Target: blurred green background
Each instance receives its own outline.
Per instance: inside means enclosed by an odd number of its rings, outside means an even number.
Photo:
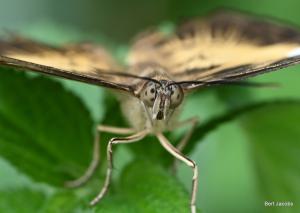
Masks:
[[[300,129],[295,127],[299,122],[299,110],[287,108],[272,109],[272,107],[253,113],[253,116],[240,117],[224,124],[207,135],[194,149],[189,156],[198,163],[200,173],[198,203],[199,208],[204,212],[299,212],[300,191],[299,158],[293,158],[293,163],[286,160],[290,157],[300,156],[299,133]],[[172,23],[191,16],[203,15],[218,8],[224,8],[236,9],[250,12],[255,15],[260,15],[278,19],[294,25],[300,26],[300,1],[294,0],[277,1],[267,0],[189,0],[185,1],[175,0],[131,0],[127,1],[107,0],[75,0],[71,1],[61,0],[28,0],[24,1],[10,0],[0,0],[0,29],[22,33],[44,41],[58,44],[71,41],[84,40],[100,41],[112,51],[116,57],[122,58],[132,37],[138,32],[150,26],[154,26],[170,22]],[[208,121],[215,116],[226,114],[229,110],[252,103],[271,100],[292,99],[300,99],[300,67],[296,66],[282,71],[255,78],[257,82],[278,82],[283,86],[273,89],[218,88],[204,91],[189,98],[182,116],[184,118],[196,115],[204,122]],[[105,103],[103,90],[87,85],[66,81],[61,81],[65,87],[79,95],[92,113],[93,120],[97,121],[103,118],[104,114]],[[0,190],[27,186],[34,187],[41,186],[19,172],[3,158],[0,162]],[[263,206],[266,199],[277,201],[293,201],[295,206],[291,208],[267,208]],[[179,180],[189,189],[191,176],[189,169],[181,164],[179,172]],[[272,129],[272,125],[280,126],[288,132],[291,130],[295,133],[289,137],[280,131]],[[128,158],[126,148],[117,159],[117,164]],[[273,156],[268,159],[268,150],[272,150]]]

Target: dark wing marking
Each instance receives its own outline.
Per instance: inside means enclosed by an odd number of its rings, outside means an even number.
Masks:
[[[250,65],[244,65],[227,69],[221,70],[220,72],[213,75],[210,80],[203,80],[187,81],[183,82],[179,82],[182,86],[184,90],[194,89],[205,86],[216,85],[236,85],[247,86],[249,82],[252,87],[253,83],[251,82],[240,81],[246,78],[255,76],[264,73],[276,70],[282,69],[289,66],[300,63],[300,56],[296,56],[294,57],[288,58],[280,60],[268,65],[263,64],[255,67]],[[258,86],[262,86],[259,83]]]
[[[133,87],[129,87],[131,86],[125,84],[115,83],[113,81],[103,80],[101,79],[104,79],[112,77],[116,77],[110,73],[100,72],[92,74],[87,74],[76,71],[70,71],[61,69],[40,64],[33,63],[25,61],[7,57],[3,56],[0,56],[0,65],[2,65],[23,69],[27,69],[33,71],[50,75],[78,81],[90,84],[92,84],[109,88],[121,90],[132,93],[133,91]]]
[[[143,63],[156,63],[166,68],[176,81],[211,81],[223,79],[235,80],[282,68],[294,64],[299,63],[300,47],[300,33],[295,29],[268,21],[255,19],[238,13],[220,12],[206,18],[193,20],[178,27],[174,34],[166,35],[158,31],[150,33],[138,39],[134,44],[129,56],[128,60],[131,65]]]
[[[18,37],[13,37],[8,40],[0,40],[0,64],[2,65],[9,66],[56,76],[88,83],[110,88],[116,89],[132,93],[133,88],[129,82],[128,76],[113,71],[121,69],[108,53],[100,46],[87,43],[84,43],[72,45],[67,45],[60,48],[33,41],[31,40]]]

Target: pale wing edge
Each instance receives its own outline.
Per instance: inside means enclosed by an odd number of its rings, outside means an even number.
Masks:
[[[295,65],[300,63],[300,56],[294,56],[296,57],[285,58],[277,61],[273,63],[266,66],[257,67],[253,67],[250,65],[245,65],[237,67],[225,69],[226,70],[221,70],[217,73],[215,74],[214,78],[211,79],[207,81],[195,80],[197,81],[185,81],[182,85],[182,86],[185,91],[192,90],[204,87],[204,86],[219,85],[220,81],[222,85],[231,84],[232,82],[239,81],[247,79],[245,78],[253,77],[260,74],[278,70],[285,68],[289,66]],[[238,73],[237,74],[236,69],[238,69]],[[233,73],[235,74],[229,74],[231,73],[229,72]],[[220,76],[217,75],[219,74]]]
[[[79,72],[66,70],[61,69],[53,67],[29,62],[12,58],[0,55],[0,65],[9,66],[7,67],[12,67],[24,70],[29,70],[35,72],[42,73],[48,75],[65,78],[66,79],[77,81],[85,83],[113,89],[124,91],[133,94],[133,88],[128,85],[125,85],[108,81],[101,79],[100,77],[83,74]]]

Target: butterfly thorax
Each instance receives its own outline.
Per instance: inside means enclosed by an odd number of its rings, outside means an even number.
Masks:
[[[140,75],[149,79],[136,79],[134,83],[137,89],[135,97],[127,97],[122,100],[122,108],[125,116],[134,127],[138,129],[142,129],[144,128],[151,129],[152,132],[161,132],[172,128],[172,124],[174,124],[178,114],[179,114],[179,109],[184,97],[184,94],[182,88],[168,76],[166,71],[161,67],[157,65],[151,65],[147,66],[137,66],[141,68]],[[137,67],[132,70],[136,71]]]

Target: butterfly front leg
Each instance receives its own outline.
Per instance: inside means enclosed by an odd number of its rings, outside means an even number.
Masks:
[[[192,117],[192,118],[182,121],[175,125],[174,129],[183,127],[187,126],[191,126],[190,128],[179,142],[176,146],[176,149],[182,152],[187,144],[193,133],[196,127],[199,122],[199,121],[198,117]],[[175,174],[177,170],[177,159],[174,159],[174,161],[171,168],[171,171]]]
[[[191,127],[180,141],[176,146],[177,149],[181,152],[182,152],[189,140],[199,121],[198,117],[193,117],[191,118],[186,120],[178,123],[175,127],[176,128],[180,128],[185,126],[190,125]]]
[[[70,188],[74,188],[79,187],[83,185],[88,182],[88,180],[92,177],[96,170],[99,164],[100,158],[100,133],[103,132],[119,134],[124,135],[132,134],[136,131],[135,130],[131,128],[123,128],[108,126],[103,125],[99,125],[98,127],[97,125],[94,141],[93,150],[93,154],[92,159],[89,166],[83,175],[77,179],[65,182],[65,186]]]
[[[196,213],[196,197],[198,186],[198,168],[195,162],[192,160],[186,157],[170,143],[166,137],[161,133],[157,133],[156,135],[162,146],[171,154],[177,159],[183,162],[188,166],[192,168],[193,172],[192,185],[192,190],[191,194],[190,205],[191,213]]]
[[[113,148],[112,150],[113,145],[118,144],[123,144],[136,142],[142,140],[145,136],[149,134],[149,130],[146,129],[136,133],[127,137],[124,137],[112,138],[109,142],[107,146],[107,157],[108,167],[106,172],[106,176],[104,184],[100,192],[99,193],[90,203],[92,206],[96,204],[103,198],[107,191],[109,187],[111,179],[113,167]]]

